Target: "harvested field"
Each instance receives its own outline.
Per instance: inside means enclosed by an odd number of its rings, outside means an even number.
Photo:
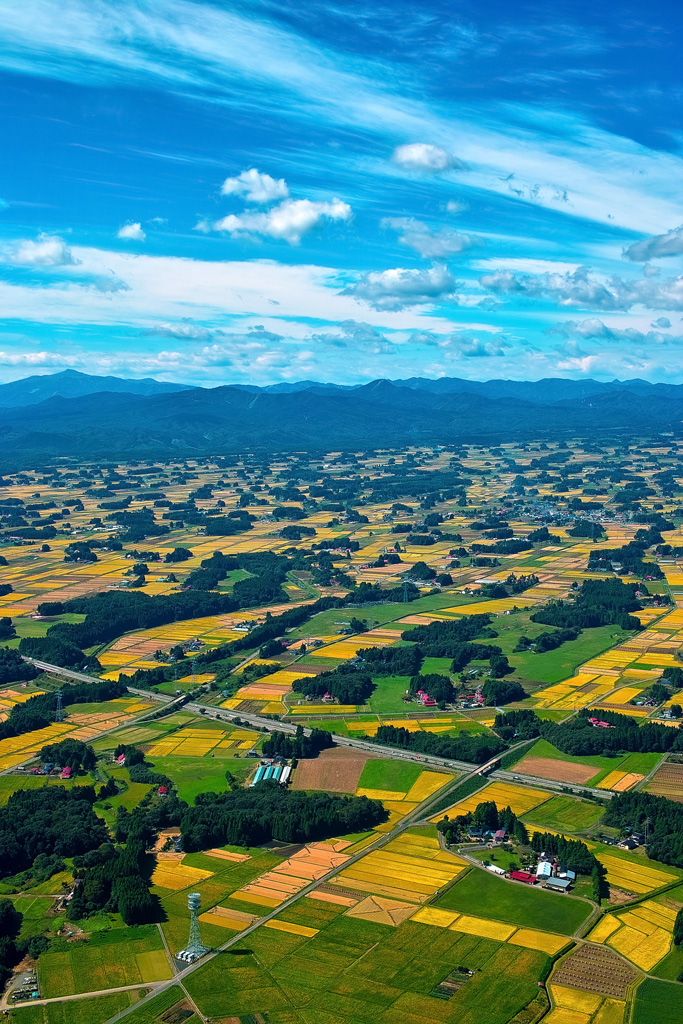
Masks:
[[[316,790],[352,794],[356,791],[362,773],[369,756],[344,747],[335,747],[321,752],[317,758],[300,760],[293,776],[292,789],[297,790]]]
[[[515,766],[515,771],[523,774],[556,781],[578,784],[584,784],[596,774],[595,768],[589,765],[576,764],[542,757],[527,756]]]
[[[683,802],[683,764],[667,762],[661,767],[646,786],[647,792],[679,802]]]
[[[369,896],[348,911],[346,916],[395,927],[412,916],[415,912],[415,905],[398,900],[379,896]]]
[[[552,978],[553,983],[621,999],[625,998],[629,986],[638,976],[635,968],[631,968],[621,957],[603,946],[596,946],[586,943],[576,948],[559,966],[555,971]]]

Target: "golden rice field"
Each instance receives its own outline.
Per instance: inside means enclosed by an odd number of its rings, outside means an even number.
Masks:
[[[543,1018],[544,1023],[555,1024],[623,1024],[626,1007],[625,1001],[562,985],[550,983],[549,990],[552,998],[553,1006],[549,1013]]]
[[[547,932],[506,924],[493,920],[427,906],[419,909],[411,918],[415,922],[431,925],[483,938],[488,938],[525,948],[539,950],[555,956],[568,942],[567,937]]]
[[[373,850],[360,860],[341,872],[336,879],[339,884],[414,903],[423,903],[460,874],[466,867],[466,861],[440,849],[438,839],[405,833],[378,850]]]
[[[602,918],[588,936],[589,941],[604,943],[610,946],[643,970],[649,972],[671,950],[673,926],[677,915],[677,910],[655,900],[648,900],[631,909],[618,913],[609,914]]]
[[[675,881],[677,876],[658,868],[654,868],[648,863],[637,863],[600,852],[599,859],[607,870],[607,879],[610,885],[619,888],[638,894],[645,894]],[[594,844],[588,843],[589,848],[594,848]]]
[[[151,757],[181,756],[194,757],[203,757],[216,749],[240,752],[251,750],[258,739],[258,734],[250,730],[191,727],[186,728],[158,740],[149,746],[148,753]]]
[[[473,812],[477,805],[485,801],[495,801],[497,807],[500,811],[509,805],[514,814],[520,815],[524,814],[548,800],[552,794],[545,791],[527,786],[513,784],[494,782],[470,796],[455,803],[445,811],[433,817],[431,821],[438,821],[442,819],[444,814],[457,815]]]
[[[213,872],[183,864],[182,855],[168,854],[159,854],[152,876],[152,884],[162,888],[177,891],[199,883],[212,876]]]

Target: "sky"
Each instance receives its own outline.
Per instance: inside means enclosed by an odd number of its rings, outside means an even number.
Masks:
[[[557,377],[683,382],[683,75],[679,48],[683,11],[674,0],[637,4],[460,2],[456,0],[310,0],[304,6],[278,0],[0,0],[0,382],[72,368],[83,372],[207,385],[309,380],[354,384],[378,378],[443,377],[530,379]]]

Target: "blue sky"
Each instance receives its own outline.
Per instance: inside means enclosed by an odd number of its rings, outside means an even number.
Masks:
[[[172,0],[0,0],[0,75],[3,152],[0,176],[0,381],[66,368],[209,385],[311,379],[355,383],[379,377],[438,376],[532,379],[553,376],[683,381],[683,208],[681,10],[675,2],[527,4],[332,0],[307,4]]]

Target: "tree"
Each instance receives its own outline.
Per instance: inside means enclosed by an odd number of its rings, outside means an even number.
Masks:
[[[367,622],[358,618],[354,616],[350,619],[349,625],[350,629],[355,633],[362,633],[368,630]]]
[[[522,845],[528,845],[529,841],[529,838],[527,830],[523,822],[518,818],[517,818],[514,825],[513,832],[514,838]]]
[[[0,618],[0,640],[8,640],[16,637],[16,630],[13,624],[12,617],[4,616]]]
[[[673,941],[676,946],[683,944],[683,909],[678,911],[674,924],[673,931]]]
[[[193,552],[189,549],[182,547],[176,547],[171,551],[166,553],[164,560],[167,563],[176,563],[185,561],[193,557]]]
[[[77,772],[81,767],[87,771],[95,767],[96,757],[92,747],[78,740],[67,738],[60,742],[44,746],[40,752],[42,762],[52,762],[61,767],[68,767]]]

